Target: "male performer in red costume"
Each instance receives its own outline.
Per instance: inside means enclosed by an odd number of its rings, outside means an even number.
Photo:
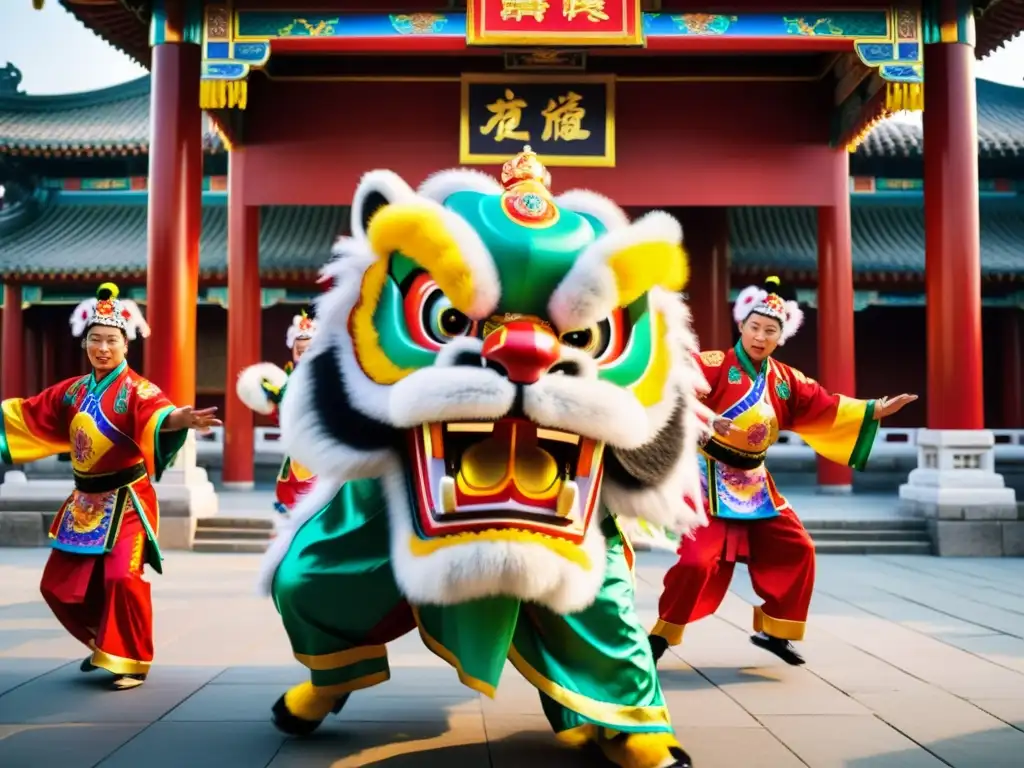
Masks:
[[[711,432],[701,448],[702,489],[710,523],[680,545],[678,562],[667,572],[659,605],[659,619],[649,638],[656,659],[681,642],[685,626],[715,612],[726,594],[737,561],[746,561],[754,590],[764,602],[754,608],[752,643],[797,666],[804,661],[791,642],[802,640],[814,582],[815,560],[813,543],[788,501],[777,489],[764,463],[768,448],[777,440],[780,429],[795,431],[822,457],[863,470],[880,421],[916,399],[916,394],[866,401],[828,393],[821,385],[772,357],[774,350],[797,332],[804,317],[793,296],[785,294],[778,278],[772,276],[763,287],[750,286],[740,294],[733,311],[742,337],[732,350],[701,352],[699,362],[711,390],[701,398],[714,414]]]
[[[240,400],[253,411],[269,416],[277,423],[279,405],[284,394],[288,378],[310,345],[316,330],[316,321],[303,311],[295,316],[286,336],[286,344],[291,349],[292,360],[282,369],[270,362],[257,363],[243,370],[236,383],[236,392]],[[274,508],[285,520],[300,497],[312,488],[316,479],[315,475],[290,457],[285,456],[276,481]]]
[[[153,658],[151,586],[141,577],[145,563],[161,573],[161,556],[157,542],[159,519],[157,499],[150,477],[159,477],[183,444],[189,429],[206,430],[221,423],[213,417],[215,408],[196,411],[190,406],[176,408],[157,387],[128,368],[125,358],[129,340],[149,331],[135,303],[118,300],[117,286],[105,282],[94,299],[81,303],[71,318],[72,332],[82,339],[93,371],[52,386],[34,397],[6,399],[0,406],[0,459],[8,464],[25,464],[59,453],[70,453],[75,489],[58,511],[49,532],[53,548],[41,578],[41,593],[62,626],[93,651],[80,666],[85,673],[102,667],[115,675],[113,686],[117,691],[135,688],[144,682]]]

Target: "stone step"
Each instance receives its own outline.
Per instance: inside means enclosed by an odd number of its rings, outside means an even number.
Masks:
[[[931,538],[927,530],[886,530],[882,529],[872,530],[808,530],[814,542],[897,542],[901,541],[912,542],[931,542]]]
[[[808,519],[801,520],[808,531],[823,530],[887,530],[910,531],[927,530],[927,520],[919,518],[883,518],[879,519]]]
[[[261,554],[265,552],[270,542],[264,541],[229,539],[211,539],[201,540],[197,539],[193,544],[193,551],[209,553],[256,553]]]
[[[267,541],[271,540],[273,529],[253,528],[219,527],[196,527],[195,541],[226,540],[240,541],[238,540]]]
[[[929,555],[933,554],[931,542],[903,541],[852,542],[848,541],[829,541],[821,542],[815,541],[815,552],[820,555],[837,554],[860,555]]]
[[[243,517],[219,516],[205,517],[197,519],[197,529],[255,529],[273,531],[274,523],[272,519],[265,517]]]

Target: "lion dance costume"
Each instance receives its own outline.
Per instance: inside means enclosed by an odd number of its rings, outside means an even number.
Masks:
[[[632,556],[614,515],[639,515],[684,534],[705,520],[683,497],[698,499],[696,389],[702,381],[694,361],[688,312],[676,293],[688,277],[679,222],[660,211],[631,222],[610,200],[583,190],[552,197],[548,173],[528,148],[502,168],[502,184],[478,171],[455,169],[431,176],[416,192],[389,170],[366,174],[353,197],[352,236],[340,239],[325,273],[334,285],[318,302],[319,331],[304,361],[290,378],[280,411],[286,450],[318,474],[317,486],[295,509],[293,533],[279,536],[268,551],[263,586],[274,597],[297,658],[310,669],[310,680],[286,692],[274,706],[275,723],[288,734],[310,733],[353,692],[389,679],[386,643],[416,628],[426,647],[453,666],[464,685],[493,697],[507,659],[538,691],[552,728],[566,743],[595,744],[614,764],[636,768],[691,765],[672,729],[644,629],[635,614]]]
[[[259,363],[243,370],[236,383],[236,392],[240,400],[253,411],[271,417],[279,424],[279,407],[288,378],[298,363],[297,342],[311,341],[316,331],[316,322],[305,311],[294,317],[286,335],[286,344],[293,354],[293,359],[283,369],[270,362]],[[315,476],[306,468],[286,455],[279,470],[275,487],[275,510],[284,517],[288,516],[300,497],[309,492],[315,482]]]
[[[686,625],[715,612],[727,593],[736,561],[746,561],[755,593],[765,601],[754,608],[752,642],[794,665],[804,661],[789,642],[803,639],[815,574],[814,544],[786,498],[778,490],[764,463],[768,449],[778,438],[780,429],[796,431],[822,457],[863,470],[878,428],[873,402],[828,393],[819,383],[771,357],[756,366],[739,342],[730,351],[702,351],[698,359],[710,388],[702,403],[740,428],[736,436],[709,433],[702,442],[699,458],[702,492],[711,523],[679,546],[679,560],[666,574],[657,623],[650,638],[656,656],[680,642]],[[753,313],[780,322],[779,345],[796,334],[804,317],[794,297],[786,293],[777,278],[769,278],[764,287],[750,286],[739,295],[732,314],[740,325]]]
[[[144,680],[153,659],[151,585],[142,578],[144,564],[161,573],[161,556],[157,542],[159,519],[157,496],[149,478],[162,474],[186,440],[187,430],[161,432],[161,425],[175,407],[158,388],[122,363],[98,380],[95,373],[63,381],[32,397],[3,400],[0,427],[0,455],[5,463],[23,464],[61,453],[70,453],[75,489],[58,511],[49,532],[53,548],[42,575],[41,593],[60,623],[93,652],[81,665],[83,671],[103,668],[115,674],[114,688],[133,688]],[[83,336],[95,325],[119,329],[127,341],[150,331],[135,303],[119,300],[117,286],[105,282],[94,299],[79,304],[70,320],[74,336]]]

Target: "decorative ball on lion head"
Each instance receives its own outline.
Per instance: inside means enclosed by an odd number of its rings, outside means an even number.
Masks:
[[[445,604],[502,594],[542,604],[564,614],[590,605],[603,581],[605,542],[599,526],[603,505],[616,515],[637,516],[684,534],[705,523],[695,457],[699,429],[695,390],[705,384],[692,358],[696,345],[680,294],[689,273],[679,223],[665,212],[653,211],[631,223],[617,204],[595,193],[579,189],[552,196],[548,171],[528,148],[502,168],[502,182],[475,170],[455,169],[434,174],[415,191],[392,171],[366,173],[353,197],[351,236],[339,239],[324,274],[333,287],[317,301],[318,339],[290,381],[280,412],[286,452],[320,476],[320,486],[303,504],[311,515],[347,480],[380,476],[388,499],[393,569],[409,602]]]

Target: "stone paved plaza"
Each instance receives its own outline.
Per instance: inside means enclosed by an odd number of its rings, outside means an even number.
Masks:
[[[2,768],[341,768],[364,766],[427,768],[434,766],[511,768],[588,765],[581,755],[558,746],[548,730],[535,694],[509,667],[496,700],[488,700],[460,686],[453,671],[423,648],[414,633],[391,646],[392,681],[354,696],[340,718],[331,718],[316,737],[301,741],[281,737],[269,723],[269,707],[287,686],[305,677],[293,661],[274,607],[253,593],[258,556],[169,553],[163,577],[153,576],[156,611],[157,663],[146,686],[130,692],[107,692],[101,672],[85,676],[76,670],[85,650],[64,634],[38,596],[37,583],[47,551],[0,549],[0,761]],[[681,737],[700,768],[808,766],[866,768],[1021,766],[1024,757],[1024,561],[881,557],[829,556],[819,558],[819,578],[802,668],[790,668],[747,643],[752,593],[742,568],[720,615],[692,626],[679,653],[663,661],[662,682]],[[653,621],[660,579],[672,556],[641,554],[637,598],[645,622]]]

